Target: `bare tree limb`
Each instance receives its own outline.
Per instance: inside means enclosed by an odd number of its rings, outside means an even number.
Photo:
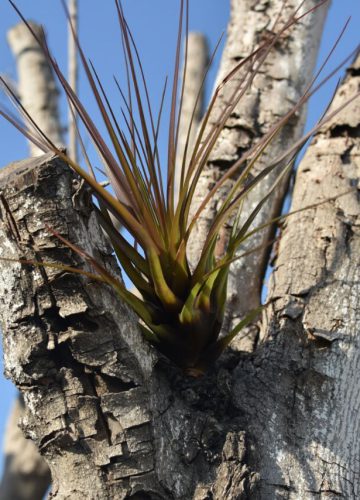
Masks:
[[[54,81],[53,75],[45,56],[28,28],[22,22],[10,30],[8,34],[8,41],[13,52],[16,58],[18,77],[18,89],[22,103],[34,120],[41,128],[44,133],[56,144],[63,145],[62,129],[60,123],[58,111],[58,91]],[[44,153],[31,143],[29,143],[30,150],[32,157]],[[42,27],[35,24],[31,23],[32,28],[40,37],[44,36]]]
[[[50,464],[53,482],[53,496],[79,498],[79,491],[92,492],[102,498],[122,498],[119,493],[126,488],[129,476],[134,476],[133,484],[141,484],[149,479],[141,475],[148,471],[150,478],[153,468],[152,448],[149,432],[149,400],[145,383],[155,359],[139,334],[133,315],[120,304],[114,292],[105,285],[90,282],[77,275],[69,275],[60,270],[36,268],[32,271],[19,265],[1,264],[1,305],[5,364],[6,374],[14,380],[24,395],[26,406],[24,426]],[[89,193],[83,190],[69,168],[50,154],[39,158],[18,163],[3,169],[0,174],[1,197],[1,241],[2,255],[46,261],[68,262],[77,267],[82,265],[81,259],[72,254],[56,237],[49,237],[46,225],[52,227],[82,248],[94,253],[111,272],[118,273],[111,250],[106,244],[93,210]],[[31,210],[27,204],[31,199]]]
[[[299,98],[312,77],[326,13],[329,2],[306,17],[280,39],[266,60],[261,72],[230,118],[209,160],[208,168],[200,181],[194,205],[194,211],[216,180],[264,135],[272,124],[287,112]],[[247,56],[267,36],[271,36],[271,30],[280,13],[282,21],[286,21],[299,5],[298,0],[290,0],[285,5],[283,0],[266,1],[248,0],[232,0],[230,22],[219,74],[218,82],[243,58]],[[260,245],[263,249],[237,261],[231,268],[229,280],[227,321],[224,326],[225,331],[236,324],[247,312],[259,306],[264,273],[267,265],[269,249],[266,245],[273,237],[273,228],[253,236],[240,250],[240,254]],[[303,108],[284,128],[257,163],[256,172],[263,169],[269,162],[301,136],[307,110]],[[234,183],[234,179],[228,182],[208,206],[197,227],[190,249],[190,256],[195,262],[214,215],[221,205],[221,201]],[[287,188],[286,178],[255,220],[254,225],[260,225],[278,214]],[[276,172],[264,180],[247,198],[243,207],[241,220],[245,220],[257,204],[271,188],[278,174]],[[234,339],[233,346],[237,345],[240,350],[253,350],[257,336],[257,328],[242,341]],[[228,85],[222,94],[214,120],[234,86]],[[229,227],[223,233],[218,244],[218,252],[221,253],[228,237]],[[303,4],[303,9],[309,9],[317,4],[318,0],[312,0]],[[278,22],[275,31],[280,27]]]
[[[180,121],[175,178],[175,187],[176,197],[180,188],[181,170],[188,133],[191,122],[192,122],[188,145],[187,158],[190,158],[196,136],[197,131],[202,118],[204,103],[205,87],[201,89],[209,57],[209,53],[206,39],[203,34],[195,32],[190,32],[188,38],[186,70],[184,91],[182,105],[182,112]]]
[[[285,491],[288,499],[337,497],[356,500],[360,494],[359,463],[355,458],[360,453],[359,445],[358,408],[360,403],[358,370],[359,360],[359,332],[360,206],[358,192],[353,192],[334,201],[290,217],[283,229],[268,299],[271,303],[263,330],[264,343],[254,358],[242,364],[237,370],[234,391],[237,409],[249,424],[248,431],[256,440],[259,446],[251,458],[260,465],[259,471],[263,477],[258,498],[277,498]],[[360,100],[356,99],[350,107],[317,134],[301,163],[296,179],[292,205],[293,210],[344,192],[360,184]],[[334,108],[360,89],[360,56],[351,66],[334,102]]]

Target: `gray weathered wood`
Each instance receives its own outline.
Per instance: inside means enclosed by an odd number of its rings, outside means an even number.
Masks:
[[[205,378],[191,380],[142,342],[134,317],[106,285],[54,269],[27,268],[19,264],[0,263],[0,310],[3,320],[5,371],[23,391],[28,408],[23,425],[49,463],[53,478],[52,498],[157,499],[291,499],[358,498],[358,387],[356,374],[357,358],[359,238],[358,231],[359,204],[355,193],[288,220],[282,239],[270,294],[271,305],[262,329],[263,344],[253,353],[240,353],[231,348]],[[50,155],[11,166],[0,176],[0,253],[15,258],[36,258],[84,267],[80,258],[47,232],[46,223],[98,258],[114,273],[119,272],[94,216],[88,192],[78,188],[78,181],[64,163]],[[293,209],[346,190],[359,179],[359,109],[357,103],[317,137],[298,174]],[[339,94],[339,100],[359,89],[359,63],[352,68]]]
[[[8,40],[17,64],[19,97],[38,124],[51,140],[58,144],[62,144],[62,129],[59,116],[58,105],[58,93],[53,74],[44,54],[40,50],[37,42],[24,23],[19,23],[8,32]],[[13,408],[14,414],[10,414],[7,429],[7,435],[4,443],[5,465],[0,487],[0,499],[4,500],[20,498],[24,500],[34,500],[42,498],[50,483],[50,474],[48,468],[31,440],[25,440],[22,432],[18,425],[24,405],[22,400],[16,403]],[[39,155],[40,150],[29,141],[29,152],[33,155]],[[39,36],[43,36],[42,28],[32,21],[31,27]],[[5,169],[8,176],[9,169]]]
[[[4,438],[4,452],[5,456],[4,465],[4,471],[0,485],[0,500],[33,500],[42,499],[49,487],[51,479],[50,475],[50,471],[46,463],[39,453],[33,441],[29,439],[25,439],[24,434],[20,428],[21,420],[24,414],[24,403],[22,397],[17,397],[14,402],[11,412],[8,418]]]
[[[68,6],[71,23],[68,30],[69,35],[68,44],[68,63],[69,71],[68,80],[71,87],[75,94],[78,95],[78,78],[79,74],[78,61],[78,56],[76,42],[73,32],[78,36],[78,0],[69,0]],[[71,108],[69,103],[68,119],[69,141],[68,139],[69,156],[75,160],[73,161],[78,161],[78,137],[76,120],[77,120],[75,112]]]
[[[50,268],[30,268],[23,265],[2,262],[0,277],[0,308],[2,319],[5,371],[23,393],[27,410],[22,424],[26,432],[36,443],[51,468],[53,484],[52,497],[57,499],[70,498],[128,499],[138,491],[139,498],[193,498],[201,499],[204,492],[213,489],[220,492],[226,482],[231,483],[227,498],[231,499],[234,491],[250,492],[256,482],[256,477],[245,464],[245,436],[235,423],[231,396],[231,371],[234,365],[234,359],[225,357],[221,366],[206,378],[199,380],[189,378],[155,353],[141,338],[133,315],[123,306],[108,286]],[[118,271],[97,223],[87,192],[77,191],[77,182],[69,168],[51,155],[9,166],[1,178],[0,248],[2,256],[60,262],[82,267],[81,259],[47,232],[48,225],[101,260],[113,273]]]
[[[355,191],[332,202],[290,217],[283,228],[278,255],[271,281],[268,316],[263,326],[264,342],[255,356],[239,366],[235,373],[234,402],[247,425],[248,434],[257,443],[250,460],[257,464],[262,478],[258,498],[286,498],[290,500],[340,498],[355,500],[360,497],[359,428],[359,334],[360,316],[359,299],[360,239],[359,228],[360,212],[359,193]],[[293,210],[345,192],[360,183],[360,100],[358,99],[328,126],[318,133],[302,162],[297,175],[292,205]],[[335,107],[360,90],[360,57],[350,69],[334,103]]]
[[[54,496],[58,491],[58,498],[79,498],[75,491],[94,491],[100,498],[106,482],[111,490],[110,477],[121,482],[121,477],[152,470],[152,462],[147,441],[149,414],[143,374],[136,356],[143,359],[144,372],[152,357],[146,353],[148,348],[137,345],[135,357],[128,345],[135,333],[138,344],[140,338],[132,317],[116,299],[113,291],[104,286],[49,268],[30,268],[22,265],[1,262],[1,303],[5,373],[12,378],[24,395],[27,410],[22,424],[28,435],[33,438],[49,464],[52,474]],[[46,225],[50,226],[83,248],[91,251],[116,273],[116,266],[103,237],[89,203],[89,194],[77,190],[78,182],[67,166],[50,155],[11,166],[1,172],[1,256],[80,264],[80,259],[74,255],[55,237],[49,237]],[[115,498],[110,492],[107,498]]]
[[[220,136],[216,147],[211,154],[208,165],[200,181],[193,208],[199,205],[208,191],[226,170],[230,167],[267,132],[274,123],[288,112],[301,96],[310,80],[313,72],[326,13],[329,6],[329,1],[283,35],[269,55],[250,89],[237,106]],[[274,31],[278,30],[299,5],[298,0],[290,0],[283,9],[283,0],[262,1],[254,0],[231,0],[231,14],[225,47],[218,78],[219,82],[240,60],[248,55],[263,41],[271,37],[271,30],[280,12],[281,19]],[[240,249],[241,253],[264,244],[263,249],[233,263],[229,278],[227,323],[225,330],[235,325],[244,314],[259,305],[263,278],[267,263],[269,250],[266,244],[273,238],[273,229],[269,228],[253,237]],[[257,163],[252,173],[259,172],[281,152],[294,143],[302,134],[306,113],[305,106],[284,128]],[[210,225],[226,194],[234,182],[233,178],[223,187],[209,204],[194,232],[189,253],[194,262],[197,257]],[[241,220],[245,220],[273,184],[278,174],[278,170],[261,182],[245,201]],[[269,220],[280,211],[287,185],[286,178],[258,216],[254,224],[259,225]],[[242,76],[241,72],[231,85],[225,87],[220,98],[215,117],[233,91],[233,87]],[[234,340],[240,349],[252,350],[257,338],[257,328],[252,335],[248,335],[244,341]],[[220,254],[228,236],[226,228],[221,235],[218,248]],[[317,5],[318,0],[305,1],[301,12]]]

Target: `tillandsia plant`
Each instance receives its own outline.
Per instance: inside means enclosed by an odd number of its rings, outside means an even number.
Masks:
[[[190,208],[199,179],[217,140],[229,117],[251,85],[271,50],[283,34],[314,8],[302,13],[304,1],[288,20],[279,18],[275,21],[271,36],[231,71],[217,87],[206,112],[193,148],[189,151],[189,138],[193,124],[191,119],[181,167],[175,165],[186,68],[180,86],[180,55],[183,37],[188,33],[188,0],[181,0],[169,121],[167,166],[162,168],[158,146],[160,125],[166,90],[165,84],[159,113],[155,118],[139,54],[119,0],[114,0],[121,33],[120,39],[127,78],[127,89],[125,93],[115,78],[124,106],[120,118],[116,115],[94,66],[85,56],[74,29],[73,34],[84,70],[107,130],[110,144],[102,137],[84,105],[73,91],[47,46],[45,38],[37,38],[64,90],[71,106],[82,122],[99,155],[112,189],[108,190],[96,179],[95,170],[89,159],[79,130],[79,140],[88,168],[87,172],[71,157],[47,138],[2,79],[3,85],[21,113],[26,125],[3,108],[0,113],[43,151],[52,151],[65,161],[90,187],[97,201],[94,207],[121,266],[139,292],[140,297],[126,289],[122,281],[116,278],[92,257],[50,229],[58,237],[91,265],[95,273],[58,265],[62,269],[80,273],[110,284],[118,294],[139,316],[141,329],[146,339],[177,365],[193,376],[204,373],[241,329],[254,319],[261,308],[252,311],[231,331],[220,337],[226,302],[227,283],[230,264],[238,257],[236,253],[243,242],[265,226],[252,228],[255,218],[278,184],[291,167],[298,152],[313,133],[336,114],[341,108],[324,115],[313,129],[259,173],[253,175],[254,165],[283,127],[325,81],[329,79],[339,68],[317,83],[322,67],[293,108],[283,117],[219,179],[192,216]],[[195,268],[190,267],[187,255],[189,238],[206,206],[228,179],[237,178],[213,221]],[[261,180],[278,168],[277,181],[244,222],[240,224],[241,207],[245,198]],[[231,218],[235,219],[225,253],[216,259],[215,248],[220,229]],[[231,82],[231,95],[214,122],[213,111],[223,88]],[[180,191],[175,195],[175,168],[181,168]],[[125,238],[113,220],[127,230],[134,242]],[[9,0],[22,19],[26,21],[13,2]]]

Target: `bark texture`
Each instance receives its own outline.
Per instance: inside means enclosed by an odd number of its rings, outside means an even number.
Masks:
[[[95,283],[86,283],[82,278],[67,275],[63,272],[40,268],[32,270],[20,265],[2,264],[1,279],[5,369],[7,375],[12,377],[24,395],[27,411],[23,421],[23,426],[47,459],[52,473],[54,497],[62,498],[117,498],[111,486],[112,482],[118,483],[122,478],[152,470],[147,460],[148,450],[147,422],[149,417],[145,407],[148,399],[144,393],[136,359],[119,336],[119,331],[126,332],[127,343],[136,330],[123,307],[118,303],[110,290]],[[46,224],[54,228],[82,247],[92,251],[110,267],[115,265],[90,208],[88,193],[78,190],[77,181],[67,167],[49,155],[8,167],[1,172],[2,195],[1,202],[2,237],[1,242],[2,255],[72,263],[76,265],[76,258],[54,238],[46,236]],[[99,394],[103,394],[103,410],[99,405]],[[129,463],[123,458],[135,454]],[[106,494],[104,484],[110,489]],[[126,445],[123,437],[126,433]]]
[[[258,464],[261,481],[257,499],[278,498],[315,500],[340,498],[354,500],[360,497],[359,436],[359,301],[360,237],[359,230],[360,205],[359,192],[355,191],[332,202],[290,217],[283,230],[269,296],[271,303],[264,329],[265,340],[255,357],[240,365],[235,371],[234,404],[247,423],[248,434],[257,442],[251,462]],[[360,173],[360,103],[359,98],[316,136],[301,164],[296,180],[292,209],[296,209],[341,193],[359,185]],[[360,90],[360,56],[349,70],[334,102],[335,107]]]
[[[40,50],[37,42],[24,24],[20,23],[8,32],[8,41],[16,59],[18,74],[18,88],[20,93],[19,97],[26,108],[33,114],[37,124],[48,136],[55,143],[62,144],[62,130],[58,108],[58,92],[52,71],[44,55]],[[13,500],[18,498],[24,500],[34,500],[42,498],[50,483],[50,472],[46,464],[39,454],[37,448],[31,440],[25,439],[23,433],[18,424],[22,417],[24,405],[22,397],[14,406],[10,415],[6,433],[4,451],[5,457],[5,465],[0,488],[0,500]],[[35,156],[42,152],[29,141],[29,154]],[[32,27],[39,36],[43,36],[41,26],[31,23]]]
[[[263,328],[263,344],[253,353],[238,352],[237,346],[227,351],[209,374],[200,379],[190,379],[143,343],[134,317],[107,286],[57,269],[28,267],[18,264],[0,263],[0,313],[2,320],[6,372],[23,392],[27,409],[22,425],[50,465],[53,481],[52,498],[59,499],[207,500],[262,499],[301,499],[358,498],[359,461],[357,355],[359,240],[359,204],[355,193],[288,220],[282,237],[270,295],[271,304]],[[51,155],[8,166],[0,175],[0,256],[30,258],[82,267],[81,259],[47,232],[46,224],[94,255],[113,273],[119,272],[92,210],[90,194],[66,166]],[[297,177],[293,209],[346,190],[359,179],[359,106],[357,102],[316,138]],[[359,89],[359,61],[350,70],[337,99],[344,99]],[[254,17],[268,8],[268,2],[253,4]],[[240,293],[249,296],[250,279]]]
[[[8,32],[8,41],[12,51],[15,55],[19,82],[18,89],[22,104],[36,123],[40,126],[42,131],[57,145],[63,145],[62,131],[58,113],[58,91],[54,81],[53,75],[45,56],[38,43],[25,24],[20,23]],[[30,22],[31,26],[34,31],[40,38],[44,36],[42,27],[34,23]],[[29,143],[30,150],[32,156],[37,156],[44,153],[31,143]]]
[[[230,167],[265,134],[276,121],[287,113],[299,99],[312,76],[329,2],[301,21],[282,36],[270,53],[250,89],[242,99],[226,125],[209,160],[208,167],[200,180],[193,209],[199,205],[208,191],[223,174]],[[300,4],[297,0],[290,0],[283,9],[283,0],[232,0],[230,21],[218,78],[218,82],[262,42],[271,37],[272,28],[279,14],[281,18],[274,31],[278,30]],[[262,284],[269,251],[265,248],[237,261],[231,268],[228,291],[228,311],[225,331],[236,324],[247,312],[259,305]],[[253,174],[260,171],[301,136],[305,119],[306,111],[304,107],[284,128],[256,164]],[[225,185],[208,205],[193,235],[190,250],[191,260],[196,261],[212,221],[226,194],[234,182],[234,178]],[[278,170],[261,182],[245,201],[241,220],[245,220],[271,187],[278,174]],[[279,212],[287,186],[286,179],[262,210],[254,224],[259,225],[269,220]],[[265,245],[273,238],[273,229],[269,228],[253,237],[240,249],[241,253],[260,245]],[[220,97],[214,120],[233,91],[233,87],[242,76],[241,71],[233,84],[226,86]],[[257,337],[257,328],[243,341],[235,340],[241,350],[252,350]],[[218,245],[220,254],[228,236],[225,228]],[[317,0],[306,1],[301,12],[317,5]]]
[[[223,359],[223,364],[206,378],[199,381],[187,378],[143,343],[134,318],[107,286],[58,270],[1,263],[0,288],[5,370],[23,393],[27,405],[22,427],[34,441],[49,464],[53,481],[52,498],[151,499],[203,499],[214,490],[214,497],[235,498],[239,492],[250,493],[257,477],[245,464],[246,447],[244,433],[239,429],[231,400],[231,372],[235,364],[231,354]],[[118,271],[95,218],[87,191],[77,187],[77,181],[66,166],[50,155],[10,166],[2,171],[0,179],[1,188],[0,245],[2,256],[61,262],[77,266],[82,265],[80,259],[47,233],[47,224],[83,248],[91,252],[114,272]]]

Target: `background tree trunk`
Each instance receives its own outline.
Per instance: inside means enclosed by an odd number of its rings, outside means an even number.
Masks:
[[[16,62],[18,75],[18,90],[22,104],[29,113],[33,119],[41,128],[44,133],[57,145],[63,145],[62,129],[60,123],[58,111],[58,91],[50,68],[45,56],[39,46],[36,40],[25,24],[20,23],[8,32],[8,42],[16,58]],[[40,39],[44,34],[42,27],[34,23],[30,22],[32,28]],[[29,143],[30,150],[32,157],[44,153],[31,143]]]
[[[22,396],[18,396],[15,400],[7,422],[4,439],[4,449],[5,461],[3,474],[0,485],[0,500],[31,500],[42,499],[48,488],[51,480],[49,467],[39,453],[38,449],[31,439],[26,439],[23,432],[19,426],[24,415],[24,404]]]
[[[195,32],[190,32],[187,41],[187,57],[185,81],[182,106],[176,162],[175,181],[175,192],[177,198],[180,187],[181,175],[181,167],[187,140],[188,140],[187,154],[187,158],[189,158],[195,142],[196,136],[202,117],[204,110],[204,103],[205,89],[202,85],[209,60],[209,51],[206,38],[203,34]],[[190,133],[188,134],[190,123],[191,127]],[[184,74],[184,67],[181,73]]]
[[[54,498],[155,499],[234,499],[307,498],[358,498],[357,419],[349,419],[357,411],[356,352],[356,295],[346,295],[346,289],[358,286],[357,217],[360,209],[354,193],[289,220],[282,239],[270,297],[272,306],[263,330],[263,344],[253,353],[242,353],[230,348],[206,377],[194,380],[185,376],[142,341],[133,316],[106,285],[53,269],[1,264],[0,292],[6,372],[23,391],[27,409],[23,425],[51,466]],[[50,155],[10,166],[0,174],[0,247],[6,256],[40,259],[82,266],[81,259],[48,234],[44,225],[49,225],[82,248],[95,254],[113,273],[119,273],[92,211],[89,193],[77,184],[77,179],[63,163]],[[356,105],[318,136],[299,175],[294,201],[294,207],[345,191],[359,177],[359,110]],[[358,86],[359,64],[355,64],[339,93],[340,99]],[[299,250],[299,244],[315,244],[312,250]],[[304,33],[313,41],[317,35],[304,27]],[[232,22],[239,18],[233,1]],[[239,293],[248,294],[248,283]],[[325,195],[318,190],[324,181]]]
[[[71,26],[69,26],[68,57],[69,74],[68,79],[70,85],[75,94],[78,94],[78,58],[76,42],[73,32],[78,35],[78,4],[77,0],[69,0],[68,8],[71,22]],[[74,161],[78,161],[78,137],[76,120],[77,120],[75,111],[71,108],[71,104],[69,102],[68,123],[69,134],[68,147],[70,157],[74,159]]]

